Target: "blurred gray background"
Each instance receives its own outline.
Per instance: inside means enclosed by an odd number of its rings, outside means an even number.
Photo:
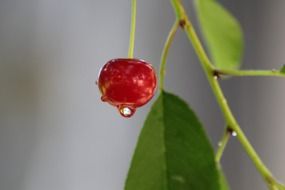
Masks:
[[[150,105],[140,109],[132,119],[123,119],[113,107],[101,102],[99,92],[94,83],[101,66],[110,59],[127,56],[130,15],[130,0],[110,0],[106,1],[82,0],[0,0],[0,190],[122,190],[136,140]],[[272,78],[234,78],[222,82],[223,88],[235,115],[254,146],[266,164],[279,179],[285,182],[285,137],[285,124],[284,80]],[[224,4],[240,21],[245,33],[246,47],[243,68],[260,69],[280,68],[285,63],[285,26],[284,19],[285,0],[251,0],[224,0]],[[170,51],[166,83],[167,89],[186,99],[195,110],[205,126],[215,146],[222,134],[223,120],[214,98],[191,47],[184,34],[180,30]],[[161,0],[138,0],[137,34],[135,52],[136,57],[151,61],[158,70],[161,50],[165,39],[174,19],[173,13],[169,1]],[[266,190],[265,186],[252,164],[236,139],[232,139],[222,160],[226,174],[233,190]],[[192,20],[196,20],[191,1],[184,1]]]

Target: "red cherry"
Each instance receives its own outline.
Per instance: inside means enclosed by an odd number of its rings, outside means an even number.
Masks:
[[[152,66],[148,63],[142,60],[137,59],[125,58],[111,60],[104,65],[99,74],[98,85],[102,95],[101,99],[118,108],[121,115],[125,117],[131,117],[134,113],[137,107],[143,106],[145,104],[153,97],[156,87],[156,77],[155,72]]]

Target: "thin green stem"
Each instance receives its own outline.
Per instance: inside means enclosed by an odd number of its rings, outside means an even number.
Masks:
[[[222,156],[226,146],[231,136],[232,131],[230,129],[229,131],[227,127],[223,135],[223,136],[218,145],[218,148],[216,154],[216,161],[219,162],[220,162]]]
[[[209,72],[214,68],[209,59],[204,49],[201,44],[197,35],[189,19],[188,18],[186,13],[182,5],[180,0],[171,0],[172,5],[174,8],[176,15],[177,19],[180,21],[180,25],[186,32],[186,34],[192,43],[193,46],[196,52],[199,52],[198,56],[204,69],[208,72]]]
[[[229,128],[236,132],[237,136],[238,139],[249,156],[253,162],[255,166],[264,179],[266,183],[270,184],[274,183],[275,180],[272,175],[268,168],[267,168],[258,155],[255,150],[250,143],[234,117],[225,98],[223,94],[220,86],[218,82],[215,78],[207,77],[210,78],[209,82],[216,97],[218,104],[219,104]]]
[[[282,72],[278,70],[229,70],[217,69],[216,68],[215,73],[221,76],[225,75],[232,76],[264,76],[281,77],[285,77],[285,73]]]
[[[276,183],[276,182],[271,173],[264,164],[261,160],[241,129],[235,118],[232,113],[218,81],[218,78],[212,65],[194,29],[180,1],[181,0],[171,0],[172,4],[176,13],[177,19],[184,22],[182,28],[184,28],[189,40],[191,41],[195,51],[200,61],[208,80],[211,87],[218,103],[223,113],[225,119],[229,128],[237,133],[238,140],[239,140],[247,153],[253,162],[255,166],[262,176],[267,184],[272,184]]]
[[[160,90],[163,90],[164,86],[165,73],[166,69],[167,56],[168,56],[169,49],[172,43],[178,28],[179,28],[179,22],[176,20],[171,29],[168,35],[166,42],[165,42],[161,57],[160,72],[160,84],[159,86]]]
[[[244,133],[239,126],[240,125],[233,125],[233,127],[237,135],[238,140],[240,141],[243,146],[243,147],[255,165],[255,166],[260,173],[263,177],[266,182],[271,184],[274,180],[275,181],[271,173],[262,161],[258,155],[255,150],[250,143]]]
[[[279,189],[280,190],[285,190],[285,186],[283,184],[279,184],[278,182],[277,186]]]
[[[176,16],[176,18],[180,20],[183,19],[184,16],[186,15],[184,9],[183,5],[181,4],[181,0],[171,0],[172,6],[175,12]]]
[[[128,56],[129,58],[133,58],[134,52],[135,37],[136,23],[136,10],[137,4],[136,0],[132,0],[131,5],[131,17],[130,34],[129,45]]]
[[[278,190],[280,189],[276,186],[274,185],[270,185],[267,187],[271,190]]]
[[[199,59],[202,65],[202,66],[206,72],[208,77],[209,76],[213,74],[211,73],[214,68],[209,59],[204,49],[201,44],[192,24],[189,20],[188,17],[185,21],[185,24],[184,28],[187,36],[190,41],[191,41],[195,51],[196,52]],[[198,52],[200,53],[197,53]]]

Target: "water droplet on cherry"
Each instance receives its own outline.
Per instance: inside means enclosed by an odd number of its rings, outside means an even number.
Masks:
[[[129,118],[130,117],[135,113],[136,109],[134,108],[129,107],[125,106],[120,106],[118,107],[120,114],[124,117]]]

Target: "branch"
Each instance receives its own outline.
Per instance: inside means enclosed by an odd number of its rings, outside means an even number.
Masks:
[[[169,49],[172,43],[176,33],[179,27],[179,22],[176,20],[171,29],[168,35],[166,42],[165,42],[161,57],[160,72],[160,87],[159,85],[160,90],[163,90],[164,86],[164,82],[166,66],[167,57],[168,55]]]
[[[182,26],[186,33],[188,38],[191,42],[203,68],[214,94],[223,114],[228,126],[231,130],[235,131],[238,139],[253,162],[255,166],[264,179],[267,184],[273,186],[278,184],[276,180],[273,177],[271,173],[262,161],[250,143],[240,127],[233,114],[232,113],[218,81],[218,77],[214,73],[214,69],[197,35],[180,1],[181,0],[171,0],[173,8],[175,11],[177,19],[182,23],[184,23]]]
[[[233,131],[231,130],[227,127],[225,131],[223,136],[218,145],[219,146],[216,153],[216,161],[219,162],[220,162],[222,156],[226,146],[231,136]]]
[[[214,72],[215,75],[218,76],[235,76],[239,77],[246,76],[261,76],[278,77],[285,77],[285,73],[278,70],[229,70],[219,69],[215,69]]]

